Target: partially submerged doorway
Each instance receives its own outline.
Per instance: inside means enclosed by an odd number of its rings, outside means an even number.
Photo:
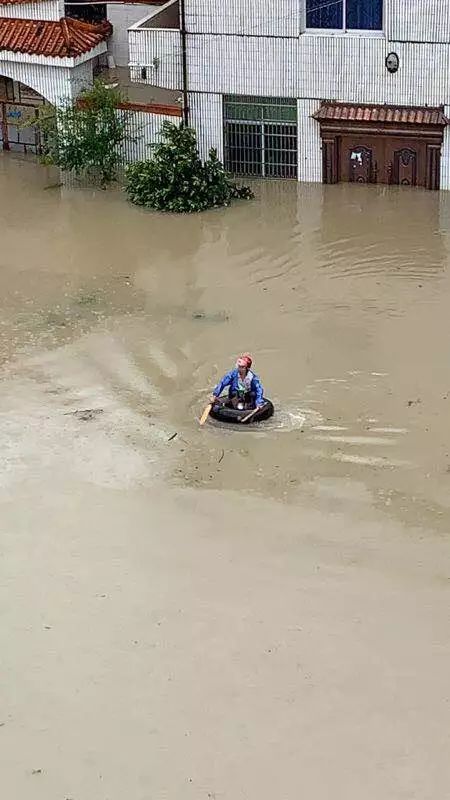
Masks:
[[[342,181],[372,184],[380,183],[389,185],[420,186],[430,189],[440,189],[440,162],[444,128],[448,123],[442,109],[422,108],[400,108],[388,106],[367,106],[324,102],[314,117],[320,122],[322,142],[323,164],[323,183],[334,183]]]
[[[21,83],[0,75],[0,149],[16,152],[38,154],[42,153],[42,146],[41,133],[38,126],[34,122],[38,117],[39,109],[46,105],[45,99],[32,89]]]

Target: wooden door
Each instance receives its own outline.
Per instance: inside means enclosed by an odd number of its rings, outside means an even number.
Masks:
[[[406,139],[391,137],[386,137],[386,169],[389,176],[388,182],[394,185],[409,187],[426,186],[427,163],[426,144],[422,139]]]
[[[412,147],[404,147],[394,151],[393,166],[393,183],[397,185],[406,186],[417,186],[418,153],[416,149]]]
[[[440,173],[441,145],[436,139],[414,136],[404,137],[389,135],[365,136],[361,134],[345,134],[341,136],[328,134],[323,139],[322,147],[323,153],[323,179],[326,184],[342,181],[366,184],[389,184],[410,187],[425,187],[431,189],[438,189],[440,184]]]
[[[372,148],[361,146],[349,148],[347,152],[349,181],[357,183],[372,183],[374,176],[374,161]]]
[[[383,137],[342,136],[340,140],[339,173],[340,180],[345,181],[364,184],[375,183],[379,182],[379,170],[384,158],[383,143]]]

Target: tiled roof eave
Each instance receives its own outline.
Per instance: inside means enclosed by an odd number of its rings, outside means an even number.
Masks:
[[[343,103],[324,101],[317,112],[311,116],[322,123],[350,124],[369,124],[420,126],[446,126],[449,122],[444,113],[443,108],[422,107]]]
[[[48,21],[17,18],[0,18],[0,50],[12,53],[39,57],[65,59],[75,59],[88,53],[96,48],[105,41],[112,32],[112,27],[108,22],[97,25],[86,23],[69,18],[63,18],[58,21]]]

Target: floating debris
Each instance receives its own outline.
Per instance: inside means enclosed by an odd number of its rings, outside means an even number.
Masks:
[[[104,409],[100,408],[98,409],[90,409],[78,410],[70,412],[65,412],[64,416],[65,415],[71,415],[82,421],[89,421],[93,419],[100,414],[104,413]]]
[[[197,310],[192,313],[192,318],[196,320],[203,320],[211,322],[224,322],[229,321],[230,317],[228,313],[224,311],[214,312],[209,313],[201,310]]]

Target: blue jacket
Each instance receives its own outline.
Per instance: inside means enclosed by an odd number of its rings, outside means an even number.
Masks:
[[[238,393],[238,369],[236,368],[223,375],[224,376],[213,390],[214,396],[219,397],[224,389],[228,386],[230,396]],[[263,388],[259,379],[253,372],[253,376],[251,384],[251,392],[255,398],[256,405],[263,405]]]

